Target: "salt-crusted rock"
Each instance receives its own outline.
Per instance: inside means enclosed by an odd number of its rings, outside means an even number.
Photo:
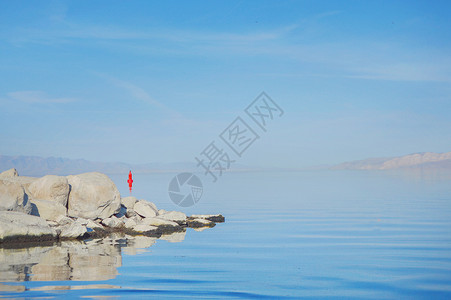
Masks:
[[[55,221],[61,226],[63,226],[71,224],[75,221],[74,220],[66,216],[60,215],[62,216],[57,217]]]
[[[68,203],[68,215],[72,217],[81,217],[93,220],[97,218],[101,219],[105,219],[120,211],[120,194],[115,185],[106,175],[96,172],[92,172],[73,176],[73,175],[67,177],[69,183],[71,187]]]
[[[170,211],[163,214],[159,215],[159,219],[160,218],[168,220],[173,221],[179,224],[185,224],[187,218],[185,214],[181,212],[174,211]]]
[[[62,228],[61,229],[60,237],[63,238],[77,238],[82,237],[86,232],[87,234],[87,229],[86,227],[75,222],[73,222],[73,223]]]
[[[138,200],[140,201],[136,202],[133,209],[136,213],[145,218],[148,218],[157,216],[157,212],[154,207],[156,206],[152,203],[144,200]]]
[[[128,229],[132,228],[137,225],[138,225],[136,221],[134,219],[130,218],[131,219],[127,219],[124,224],[125,228],[129,228]]]
[[[34,216],[19,212],[7,211],[0,211],[0,241],[7,239],[34,239],[32,238],[46,239],[50,240],[56,237],[56,231],[49,226],[44,219]]]
[[[55,221],[56,221],[59,216],[65,216],[67,212],[67,211],[66,207],[58,203],[53,201],[37,199],[33,199],[32,202],[36,207],[37,211],[36,210],[37,215],[46,220]]]
[[[12,181],[5,179],[4,180],[0,179],[0,211],[16,211],[25,213],[29,214],[32,210],[32,207],[29,201],[28,196],[25,191],[23,187],[20,183]]]
[[[123,226],[125,224],[122,221],[114,216],[111,217],[103,220],[102,221],[101,223],[106,226],[112,228],[119,228]]]
[[[87,228],[96,229],[103,229],[103,226],[91,220],[88,220],[86,226]]]
[[[41,199],[55,202],[65,207],[67,206],[67,202],[69,193],[69,186],[67,178],[62,176],[51,175],[47,175],[34,181],[28,186],[28,190],[31,192],[33,199]]]
[[[137,214],[133,209],[127,209],[126,214],[125,212],[125,216],[128,218],[131,218],[138,215]]]
[[[179,225],[178,223],[168,220],[156,217],[152,217],[154,218],[146,218],[142,220],[142,224],[145,224],[155,226],[171,226],[178,227]]]

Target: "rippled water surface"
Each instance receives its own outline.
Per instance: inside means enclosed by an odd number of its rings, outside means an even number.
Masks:
[[[213,185],[203,176],[205,188],[204,196],[196,206],[183,210],[187,213],[223,213],[227,222],[201,232],[193,230],[156,240],[151,238],[114,236],[104,240],[65,243],[24,249],[0,249],[0,297],[93,297],[106,296],[130,298],[153,296],[157,298],[268,298],[273,299],[342,297],[347,298],[397,299],[402,298],[414,299],[451,298],[451,177],[450,173],[412,172],[408,173],[319,171],[315,172],[259,173],[227,173]],[[167,185],[174,174],[135,174],[134,195],[155,202],[159,208],[170,210],[182,210],[171,203],[167,195]],[[128,194],[126,177],[112,176],[124,196]]]

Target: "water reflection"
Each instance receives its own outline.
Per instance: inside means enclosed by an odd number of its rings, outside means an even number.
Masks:
[[[0,249],[0,282],[41,281],[102,281],[115,278],[118,274],[117,268],[122,265],[122,253],[133,255],[140,253],[155,244],[156,238],[141,236],[132,237],[118,234],[107,238],[82,241],[66,241],[54,245],[19,249]],[[171,235],[165,235],[160,238],[172,242],[180,242],[184,240],[186,232],[179,232]],[[24,287],[0,284],[0,291],[22,289]]]

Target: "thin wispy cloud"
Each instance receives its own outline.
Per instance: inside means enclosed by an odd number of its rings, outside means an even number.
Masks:
[[[180,113],[165,105],[161,102],[156,100],[143,88],[137,85],[130,82],[113,77],[102,73],[94,72],[94,74],[106,80],[112,84],[116,87],[126,91],[132,98],[143,102],[151,105],[159,109],[163,112],[173,117],[178,117],[182,115]]]

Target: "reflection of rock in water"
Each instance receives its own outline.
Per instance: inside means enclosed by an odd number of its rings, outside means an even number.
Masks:
[[[157,240],[156,238],[141,236],[132,237],[116,234],[106,238],[81,241],[65,241],[52,246],[48,246],[19,249],[10,249],[0,248],[0,282],[29,281],[64,281],[68,280],[81,281],[101,281],[115,278],[118,273],[117,268],[122,265],[122,250],[125,254],[134,255],[145,251],[144,249],[151,247]],[[161,236],[161,238],[170,242],[180,242],[184,240],[186,231]],[[11,288],[8,286],[0,286],[0,290]]]
[[[116,268],[122,265],[121,248],[127,245],[127,240],[123,238],[113,236],[109,238],[85,241],[73,241],[63,242],[57,245],[45,247],[37,247],[21,249],[0,249],[0,281],[8,282],[15,281],[48,281],[65,280],[88,281],[108,280],[114,278],[118,273]]]
[[[157,238],[150,237],[144,236],[136,236],[132,239],[130,239],[128,245],[122,249],[123,253],[129,255],[134,255],[145,252],[147,251],[144,249],[151,247],[156,242]]]
[[[181,242],[185,239],[186,233],[186,231],[180,231],[182,232],[177,232],[172,234],[166,235],[162,235],[160,238],[160,239],[165,240],[169,242],[175,243],[177,242]]]

